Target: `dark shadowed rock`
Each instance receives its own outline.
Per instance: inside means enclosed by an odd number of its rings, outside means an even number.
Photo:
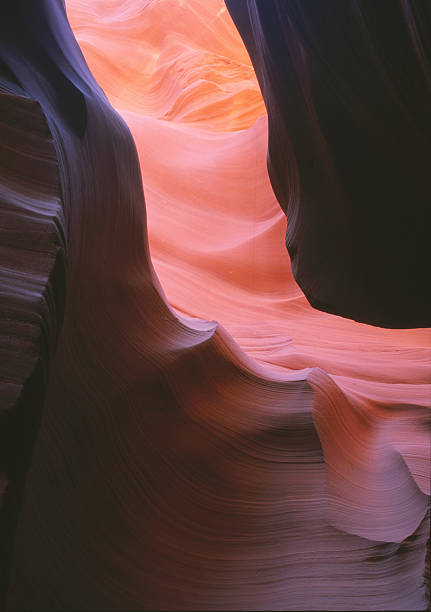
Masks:
[[[429,162],[431,158],[431,67],[431,4],[426,1],[375,2],[363,0],[321,2],[312,0],[226,0],[226,4],[249,51],[267,108],[269,121],[268,168],[274,191],[288,219],[286,241],[295,278],[311,304],[318,309],[374,325],[397,328],[428,327],[431,321],[431,306],[428,298],[429,254],[429,213],[431,198]]]

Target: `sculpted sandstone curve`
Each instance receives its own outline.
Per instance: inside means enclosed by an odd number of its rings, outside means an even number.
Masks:
[[[419,609],[425,606],[424,563],[429,524],[427,491],[429,339],[427,330],[383,330],[312,310],[295,283],[279,240],[285,225],[265,172],[266,119],[248,58],[222,2],[85,2],[73,0],[66,7],[86,62],[70,29],[62,3],[44,1],[26,24],[45,51],[6,49],[16,79],[27,96],[37,101],[50,128],[60,180],[67,251],[67,290],[64,317],[46,391],[44,411],[17,527],[7,605],[9,609],[193,609],[314,610]]]

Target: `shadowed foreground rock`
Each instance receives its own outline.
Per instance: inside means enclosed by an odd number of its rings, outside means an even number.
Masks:
[[[63,217],[57,156],[47,122],[39,103],[30,97],[16,82],[12,74],[0,62],[0,337],[0,491],[1,499],[0,522],[0,564],[2,597],[7,582],[9,559],[25,474],[28,467],[39,425],[49,368],[63,314],[64,298],[64,246],[62,230]]]

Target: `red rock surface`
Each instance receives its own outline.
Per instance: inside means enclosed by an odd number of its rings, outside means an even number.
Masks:
[[[13,68],[28,95],[38,100],[47,117],[62,164],[61,178],[68,249],[66,312],[48,387],[43,417],[18,526],[8,603],[9,609],[92,609],[415,610],[425,608],[424,575],[425,547],[429,525],[429,462],[430,334],[426,329],[392,330],[373,327],[311,309],[293,279],[283,241],[286,222],[271,189],[266,169],[266,116],[248,56],[222,1],[88,2],[68,0],[68,16],[89,67],[115,109],[117,115],[87,69],[59,7],[47,9],[45,24],[61,72],[84,97],[86,127],[81,134],[71,119],[83,112],[79,95],[71,104],[71,115],[50,94],[48,77],[28,70],[32,57]]]

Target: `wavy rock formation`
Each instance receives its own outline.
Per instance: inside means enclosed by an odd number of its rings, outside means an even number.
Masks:
[[[428,276],[427,233],[431,187],[428,161],[431,156],[431,126],[429,109],[431,101],[431,15],[429,2],[418,0],[385,3],[362,0],[323,2],[308,0],[225,0],[249,51],[260,85],[269,117],[268,169],[277,198],[288,219],[286,242],[296,280],[312,305],[316,308],[367,323],[396,328],[423,327],[431,325],[431,310],[424,279]]]
[[[69,16],[88,63],[110,99],[133,130],[141,163],[128,128],[93,78],[70,29],[62,3],[45,0],[19,16],[1,56],[26,96],[37,101],[48,125],[56,155],[67,248],[67,291],[64,318],[52,366],[40,430],[28,476],[15,541],[7,604],[9,609],[88,609],[417,610],[426,607],[424,583],[425,545],[429,528],[429,331],[378,329],[313,310],[293,281],[281,242],[285,219],[272,193],[265,167],[266,123],[262,101],[244,48],[221,1],[68,2]],[[151,254],[169,300],[165,297],[149,256],[141,167],[148,206]]]

